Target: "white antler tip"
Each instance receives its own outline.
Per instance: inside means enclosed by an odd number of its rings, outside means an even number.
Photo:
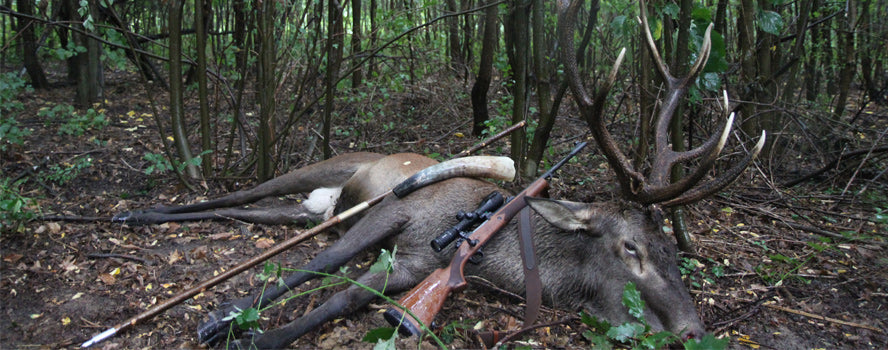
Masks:
[[[763,129],[760,137],[759,140],[753,149],[754,157],[757,156],[764,146],[764,145],[766,141],[766,131],[764,130]]]
[[[732,127],[735,115],[735,113],[731,113],[728,117],[726,124],[721,135],[720,136],[719,143],[717,147],[720,153],[720,151],[723,147],[730,133],[730,131]]]

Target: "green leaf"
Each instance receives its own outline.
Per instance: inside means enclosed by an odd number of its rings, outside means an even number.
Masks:
[[[729,338],[717,338],[711,334],[706,334],[703,338],[699,340],[695,339],[690,339],[683,344],[686,350],[722,350],[726,348],[729,341]]]
[[[233,311],[231,313],[225,320],[229,320],[233,317],[235,321],[239,328],[244,330],[249,329],[258,329],[259,312],[258,309],[252,307],[243,310]]]
[[[590,315],[585,312],[580,313],[581,318],[581,322],[586,325],[593,328],[602,333],[604,333],[611,329],[612,327],[610,323],[604,320],[599,320],[596,316]]]
[[[678,5],[674,3],[671,2],[664,6],[663,10],[663,14],[667,15],[672,19],[676,19],[676,21],[679,17],[680,9]]]
[[[663,25],[662,21],[658,20],[655,20],[653,24],[654,26],[652,36],[654,40],[658,40],[662,37],[663,33]]]
[[[587,330],[582,333],[583,337],[587,339],[592,345],[592,349],[599,350],[608,350],[613,349],[613,346],[608,338],[603,335],[595,333],[589,330]]]
[[[720,32],[712,31],[710,36],[711,40],[711,47],[709,59],[704,68],[704,72],[722,73],[728,70],[729,64],[726,59],[726,46],[724,38]],[[698,50],[695,46],[694,51]],[[702,36],[700,39],[702,44]]]
[[[396,336],[392,336],[392,337],[386,340],[378,340],[376,345],[374,346],[373,350],[396,350],[395,344]]]
[[[708,8],[704,7],[697,7],[693,9],[691,16],[693,20],[698,21],[710,22],[712,19],[711,11]]]
[[[380,341],[385,341],[391,339],[395,336],[396,329],[392,327],[380,327],[368,331],[362,339],[363,342],[373,343],[377,343]]]
[[[662,331],[646,337],[641,341],[641,345],[646,348],[651,349],[658,349],[665,348],[669,344],[678,340],[678,338],[673,333],[666,331]]]
[[[610,26],[615,29],[621,29],[625,22],[626,22],[627,16],[623,15],[620,15],[613,18],[610,23]]]
[[[628,282],[625,287],[622,298],[622,304],[628,308],[630,314],[637,319],[643,321],[645,304],[641,297],[641,294],[637,290],[633,282]]]
[[[626,323],[612,328],[605,334],[610,338],[624,343],[631,339],[635,338],[643,334],[645,330],[645,326],[639,323],[636,322]]]
[[[397,246],[390,253],[387,249],[382,249],[380,254],[378,258],[375,263],[370,266],[369,271],[371,273],[387,272],[391,272],[395,257],[394,257],[397,251]]]
[[[721,84],[720,78],[718,74],[711,72],[707,72],[698,77],[698,82],[703,89],[712,92],[717,92]]]
[[[784,25],[784,22],[781,16],[777,13],[773,11],[763,11],[759,13],[758,20],[758,27],[762,30],[768,33],[775,35],[779,35]]]
[[[786,256],[782,254],[776,253],[778,254],[773,254],[769,255],[769,259],[774,260],[772,261],[787,262],[791,262],[793,259]]]

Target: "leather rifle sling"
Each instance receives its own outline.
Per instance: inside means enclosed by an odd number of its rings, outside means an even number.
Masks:
[[[530,329],[536,321],[541,306],[542,288],[535,251],[532,240],[533,228],[529,207],[525,207],[519,213],[519,221],[518,226],[520,253],[523,263],[523,267],[525,279],[525,315],[522,329],[514,332],[500,332],[496,331],[484,332],[479,332],[478,336],[486,348],[492,348],[501,340],[516,333],[521,333]]]
[[[536,255],[532,239],[533,231],[533,225],[531,219],[531,208],[525,207],[519,214],[519,238],[525,278],[525,285],[526,293],[525,297],[526,307],[523,325],[525,328],[531,326],[535,323],[538,316],[541,304],[542,290],[541,282],[538,265],[536,259]]]

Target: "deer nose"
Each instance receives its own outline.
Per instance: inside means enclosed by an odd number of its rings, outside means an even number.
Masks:
[[[705,331],[701,329],[691,329],[687,331],[682,335],[682,341],[686,341],[690,339],[700,339],[705,335]]]

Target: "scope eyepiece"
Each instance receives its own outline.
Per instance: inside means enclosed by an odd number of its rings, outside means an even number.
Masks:
[[[459,230],[452,228],[447,230],[442,234],[437,237],[430,242],[432,249],[436,252],[440,252],[447,246],[456,239],[459,234]]]

